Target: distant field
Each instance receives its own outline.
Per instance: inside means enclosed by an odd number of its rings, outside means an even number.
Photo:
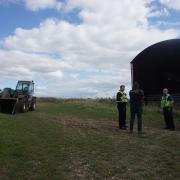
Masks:
[[[16,179],[20,180],[33,179],[47,180],[74,179],[102,179],[163,180],[180,180],[180,110],[175,110],[175,116],[176,132],[163,130],[164,124],[161,113],[161,109],[155,106],[144,107],[143,125],[145,134],[139,135],[137,133],[131,134],[127,131],[119,131],[117,121],[117,111],[116,106],[112,103],[102,101],[84,100],[72,101],[41,102],[38,103],[37,111],[14,115],[0,114],[0,179]],[[129,113],[128,115],[128,125],[129,123]]]

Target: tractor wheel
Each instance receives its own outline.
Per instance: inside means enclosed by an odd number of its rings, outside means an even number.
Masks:
[[[27,112],[27,108],[26,103],[22,103],[21,108],[21,112],[23,113]]]
[[[32,102],[32,104],[30,108],[28,109],[31,111],[35,111],[36,109],[36,102]]]

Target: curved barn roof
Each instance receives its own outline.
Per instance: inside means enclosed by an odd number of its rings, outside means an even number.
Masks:
[[[180,39],[169,39],[171,40],[162,41],[158,43],[152,45],[147,48],[137,55],[131,62],[131,64],[133,64],[139,61],[151,61],[151,64],[154,61],[161,60],[165,61],[167,60],[180,58]]]
[[[140,83],[141,88],[144,89],[145,93],[148,94],[157,94],[161,92],[162,88],[166,87],[170,89],[172,91],[171,92],[180,94],[180,39],[170,39],[172,40],[168,40],[160,42],[150,46],[137,55],[132,61],[131,64],[132,80],[132,84],[136,81]]]

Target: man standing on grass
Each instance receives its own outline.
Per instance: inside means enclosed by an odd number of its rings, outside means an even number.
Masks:
[[[165,129],[174,130],[175,130],[175,128],[173,118],[173,99],[171,95],[169,94],[168,93],[168,89],[166,88],[163,89],[163,94],[161,102],[161,106],[163,110],[164,119],[166,127],[165,128]]]
[[[119,116],[119,128],[125,130],[126,130],[126,105],[128,101],[126,93],[124,92],[125,90],[125,85],[121,85],[120,88],[119,93],[118,91],[116,99],[117,105]]]
[[[133,130],[133,129],[135,117],[137,114],[138,124],[138,133],[141,133],[142,131],[142,112],[143,108],[144,94],[143,90],[139,89],[139,85],[136,81],[133,86],[133,89],[129,92],[130,100],[130,131],[132,134]]]

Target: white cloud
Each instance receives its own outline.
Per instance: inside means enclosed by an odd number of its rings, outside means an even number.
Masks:
[[[27,9],[31,11],[36,11],[48,9],[55,9],[59,11],[60,9],[61,11],[62,6],[63,2],[62,4],[59,0],[0,0],[0,4],[5,4],[3,5],[12,4],[24,4]]]
[[[156,17],[165,16],[169,16],[170,15],[169,11],[165,8],[161,8],[163,9],[158,9],[152,10],[152,11],[149,15],[149,17]]]
[[[62,71],[58,70],[58,71],[51,72],[46,74],[47,79],[48,78],[51,78],[57,80],[60,78],[60,80],[63,76],[63,75]]]
[[[180,10],[180,1],[178,0],[160,0],[160,4],[161,3],[171,9]]]
[[[41,23],[40,26],[29,30],[17,28],[14,35],[5,38],[3,45],[5,50],[0,51],[0,59],[3,59],[2,54],[4,53],[5,63],[0,64],[5,66],[8,70],[8,65],[13,63],[17,69],[20,67],[28,70],[21,69],[21,75],[25,77],[33,78],[40,81],[45,81],[42,87],[49,86],[53,88],[44,88],[42,92],[40,87],[38,93],[43,95],[56,96],[76,97],[78,96],[85,97],[112,96],[119,87],[119,83],[124,83],[130,88],[130,61],[141,51],[148,46],[159,41],[179,37],[180,31],[175,29],[161,30],[154,26],[149,26],[148,18],[153,13],[148,0],[111,0],[69,0],[64,6],[67,13],[73,9],[77,8],[80,10],[79,17],[83,20],[81,24],[77,25],[64,21],[56,19],[48,19]],[[55,60],[49,55],[44,54],[57,54],[62,58]],[[6,78],[6,71],[3,71],[2,78]],[[17,73],[14,69],[10,71]]]
[[[0,66],[2,70],[0,72],[0,76],[4,79],[14,79],[16,80],[24,78],[27,79],[35,79],[37,75],[41,77],[41,79],[47,79],[47,75],[57,77],[63,76],[63,72],[62,71],[68,68],[69,69],[68,65],[64,62],[60,60],[57,61],[46,55],[39,55],[30,53],[25,53],[21,51],[15,51],[7,50],[9,51],[4,50],[0,50]]]
[[[157,24],[161,26],[163,25],[164,26],[168,26],[169,28],[169,26],[173,27],[176,26],[180,26],[180,22],[178,21],[168,22],[170,21],[157,21]]]
[[[52,9],[50,8],[60,10],[62,6],[62,3],[56,0],[25,0],[25,4],[28,9],[33,11],[37,11],[43,9]]]

